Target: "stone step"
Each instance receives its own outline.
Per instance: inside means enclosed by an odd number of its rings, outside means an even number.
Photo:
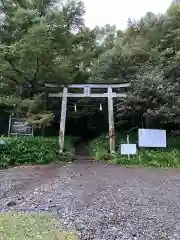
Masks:
[[[75,161],[94,161],[94,158],[90,156],[87,156],[77,155],[74,157]]]

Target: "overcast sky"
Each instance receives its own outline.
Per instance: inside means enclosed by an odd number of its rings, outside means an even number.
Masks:
[[[116,25],[118,29],[122,29],[122,30],[126,28],[127,21],[129,17],[133,18],[138,19],[142,16],[147,12],[150,11],[156,13],[164,13],[169,6],[172,1],[173,0],[83,0],[85,4],[86,8],[86,24],[90,27],[92,28],[97,25],[102,26],[108,23],[112,25]]]

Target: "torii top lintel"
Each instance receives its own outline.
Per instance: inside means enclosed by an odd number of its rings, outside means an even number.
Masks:
[[[88,84],[84,83],[86,84],[71,84],[66,86],[64,85],[60,85],[47,83],[47,84],[44,85],[47,87],[53,87],[51,88],[55,87],[64,88],[62,87],[73,88],[80,88],[84,89],[86,87],[92,88],[103,89],[101,88],[106,89],[110,88],[108,87],[115,88],[126,88],[130,87],[131,84],[129,83],[112,84],[92,84],[86,83]]]
[[[46,84],[46,87],[54,88],[61,89],[59,88],[76,89],[84,89],[84,93],[72,93],[68,92],[66,97],[77,98],[89,97],[94,98],[101,98],[108,97],[108,89],[113,89],[128,88],[130,87],[130,83],[122,83],[120,84],[70,84],[72,85],[63,86],[52,84]],[[115,91],[115,92],[112,93],[112,98],[123,98],[127,97],[127,94],[125,93],[120,93]],[[62,91],[58,93],[49,93],[49,97],[61,98],[63,95]],[[92,93],[91,90],[94,89],[107,89],[107,93]]]

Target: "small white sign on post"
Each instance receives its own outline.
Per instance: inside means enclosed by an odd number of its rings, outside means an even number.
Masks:
[[[167,144],[166,139],[166,130],[147,129],[146,129],[139,129],[138,132],[138,141],[139,147],[144,147],[155,148],[159,147],[160,148],[166,148]]]
[[[132,155],[136,155],[137,151],[137,145],[135,144],[121,144],[121,154],[124,155],[128,155],[128,156]]]

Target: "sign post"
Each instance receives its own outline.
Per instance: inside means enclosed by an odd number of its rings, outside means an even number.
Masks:
[[[8,136],[32,136],[34,135],[33,128],[33,127],[26,122],[26,119],[22,118],[12,118],[10,115],[9,122]]]
[[[127,144],[131,143],[130,142],[130,137],[131,136],[127,135]],[[130,159],[130,154],[128,154],[128,159]]]
[[[135,144],[121,144],[121,154],[123,155],[127,155],[129,160],[130,156],[131,155],[136,155],[137,151],[137,145]]]

